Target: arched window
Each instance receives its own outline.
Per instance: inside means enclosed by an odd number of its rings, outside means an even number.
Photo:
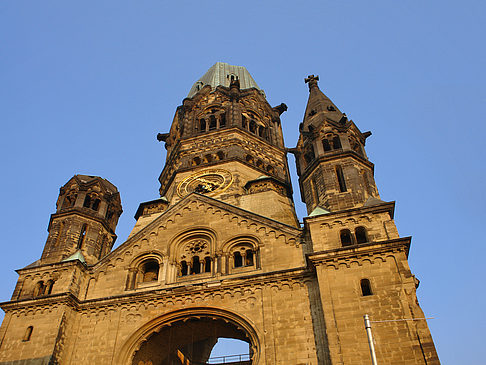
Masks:
[[[34,288],[33,293],[33,297],[36,297],[44,295],[45,287],[45,286],[43,281],[38,281],[40,282],[37,282]]]
[[[207,163],[213,162],[212,161],[212,155],[210,154],[208,154],[204,156],[204,162]]]
[[[216,117],[213,115],[211,115],[209,119],[209,130],[212,131],[210,130],[215,130],[217,128],[217,124]]]
[[[96,211],[98,211],[100,202],[101,202],[100,199],[95,199],[93,203],[91,208]]]
[[[340,238],[342,246],[348,246],[353,244],[353,239],[351,233],[348,229],[343,229],[345,230],[341,230],[340,234]]]
[[[192,267],[191,274],[197,274],[201,273],[201,264],[198,256],[193,256]]]
[[[48,280],[46,284],[45,289],[44,291],[46,295],[50,295],[52,293],[52,289],[54,284],[54,281],[52,280]]]
[[[328,140],[327,139],[323,139],[322,141],[323,147],[325,152],[330,151],[331,151],[331,146]]]
[[[224,158],[224,152],[222,151],[218,151],[216,155],[218,159],[219,160],[223,160]]]
[[[80,232],[79,239],[78,237],[77,249],[81,249],[85,239],[87,228],[87,224],[83,224],[83,225]]]
[[[29,326],[29,328],[28,326],[24,335],[23,340],[24,342],[29,341],[30,341],[31,336],[33,331],[33,326]]]
[[[203,117],[201,120],[200,118],[199,124],[199,128],[200,126],[199,130],[201,133],[206,131],[206,121]]]
[[[255,121],[251,120],[250,122],[250,126],[249,128],[250,132],[254,133],[255,135],[257,130],[257,125]]]
[[[254,162],[254,158],[250,155],[246,155],[246,161],[253,164]]]
[[[226,117],[225,113],[222,113],[220,117],[220,128],[222,128],[226,126]]]
[[[211,259],[208,255],[206,258],[205,256],[204,263],[204,272],[208,273],[209,272],[210,274],[211,270]]]
[[[340,149],[342,148],[339,136],[334,136],[333,139],[333,149]]]
[[[254,264],[254,258],[253,251],[249,249],[247,251],[246,249],[245,262],[245,266],[253,266]]]
[[[373,294],[371,289],[371,285],[369,279],[362,279],[360,283],[362,295],[365,296],[369,296]]]
[[[263,169],[264,165],[262,160],[258,159],[260,160],[257,160],[256,165],[257,167]]]
[[[90,208],[91,206],[91,196],[88,194],[87,194],[84,201],[83,206],[83,207]]]
[[[66,196],[63,202],[62,208],[64,209],[72,207],[75,205],[75,202],[77,198],[77,193],[73,191],[70,191]]]
[[[155,260],[146,260],[142,265],[141,271],[142,275],[142,282],[149,282],[156,281],[158,280],[159,268],[159,263]]]
[[[201,158],[199,157],[195,157],[192,162],[193,167],[194,166],[198,166],[197,165],[201,164]]]
[[[271,174],[275,173],[274,172],[274,170],[273,166],[269,165],[267,165],[266,170],[268,172]]]
[[[234,262],[234,266],[235,268],[244,266],[243,265],[243,262],[242,257],[240,253],[241,252],[235,251],[233,255]]]
[[[181,262],[181,276],[184,276],[188,275],[188,266],[186,261],[184,260],[182,261]]]
[[[360,244],[368,242],[367,233],[365,228],[361,226],[355,229],[355,233],[356,239],[357,244]]]

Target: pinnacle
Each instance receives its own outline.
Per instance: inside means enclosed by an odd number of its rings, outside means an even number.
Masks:
[[[309,125],[315,128],[319,127],[324,122],[328,120],[336,122],[341,122],[345,116],[329,98],[319,89],[318,84],[319,76],[310,75],[304,81],[309,84],[309,96],[304,118],[304,130],[308,130]]]

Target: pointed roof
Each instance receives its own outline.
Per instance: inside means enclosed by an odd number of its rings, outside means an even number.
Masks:
[[[331,212],[319,206],[317,206],[309,215],[309,217],[312,217],[320,215],[328,214]]]
[[[346,118],[345,114],[341,112],[333,102],[319,89],[317,81],[319,80],[319,76],[310,75],[304,81],[309,84],[309,96],[305,113],[303,127],[304,131],[308,131],[308,127],[312,124],[315,129],[322,124],[327,119],[337,123],[343,121],[343,118]]]
[[[261,90],[256,83],[246,68],[242,66],[236,66],[221,62],[217,62],[193,85],[187,97],[191,97],[193,96],[206,85],[210,85],[213,89],[221,85],[229,88],[232,77],[239,80],[240,84],[240,89],[244,89],[255,88]]]
[[[73,261],[78,260],[83,263],[86,264],[86,261],[83,255],[80,250],[77,250],[74,254],[63,260],[62,261],[62,262]]]

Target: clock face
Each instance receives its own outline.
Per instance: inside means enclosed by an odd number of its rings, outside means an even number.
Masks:
[[[178,184],[177,191],[178,195],[182,197],[192,192],[196,192],[201,194],[205,194],[212,196],[220,193],[227,189],[231,185],[233,178],[230,172],[222,169],[211,169],[199,172],[186,178]]]

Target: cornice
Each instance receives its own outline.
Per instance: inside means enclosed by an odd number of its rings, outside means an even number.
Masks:
[[[220,279],[216,278],[212,280],[201,283],[177,283],[171,286],[142,292],[125,291],[123,294],[106,297],[87,300],[80,300],[71,293],[67,292],[33,299],[25,299],[0,303],[0,307],[6,312],[21,311],[38,308],[46,308],[50,309],[58,305],[66,305],[77,311],[81,311],[111,306],[129,306],[148,301],[175,299],[187,297],[194,297],[202,295],[212,295],[220,293],[234,293],[240,290],[246,291],[271,286],[282,286],[291,283],[305,284],[306,281],[313,280],[315,277],[312,272],[305,267],[300,267],[292,269],[253,274],[231,278]]]
[[[312,223],[320,220],[324,220],[335,219],[341,217],[348,217],[355,214],[375,213],[389,213],[392,220],[394,218],[395,200],[390,202],[384,202],[380,204],[368,206],[363,206],[349,209],[330,212],[326,214],[309,217],[303,217],[304,223]]]
[[[397,239],[375,242],[344,247],[307,254],[306,256],[311,266],[317,266],[325,264],[336,264],[347,261],[354,258],[367,258],[375,256],[380,256],[386,253],[404,251],[408,259],[408,257],[411,241],[411,237],[405,237]]]

